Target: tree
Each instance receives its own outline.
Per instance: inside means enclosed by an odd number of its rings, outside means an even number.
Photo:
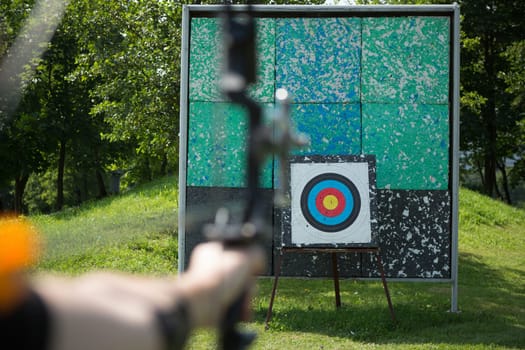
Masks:
[[[512,141],[517,139],[522,131],[518,126],[522,116],[511,105],[512,97],[508,90],[510,81],[504,79],[504,72],[509,71],[509,62],[505,57],[505,52],[516,42],[523,39],[524,29],[525,3],[520,0],[464,0],[460,3],[463,16],[462,28],[464,32],[462,43],[462,117],[461,121],[462,149],[471,150],[478,161],[484,192],[491,196],[498,194],[510,201],[510,196],[501,194],[497,186],[496,173],[499,167],[505,180],[506,176],[505,159],[520,151]]]
[[[45,47],[47,39],[57,18],[55,12],[46,17],[47,4],[40,6],[35,16],[29,17],[34,1],[20,1],[0,2],[0,13],[2,17],[0,24],[1,33],[0,52],[1,61],[0,70],[0,156],[2,160],[2,166],[0,170],[0,185],[7,185],[14,180],[14,212],[22,212],[22,199],[26,183],[31,172],[43,166],[42,150],[47,146],[40,126],[41,116],[38,112],[40,103],[39,92],[32,80],[34,69],[37,65],[41,54]],[[24,31],[20,30],[25,23]]]
[[[4,127],[0,132],[0,139],[3,168],[0,172],[0,177],[5,185],[14,179],[15,195],[14,210],[20,212],[22,208],[22,199],[25,186],[31,173],[44,171],[52,163],[56,163],[57,168],[56,189],[56,209],[60,210],[64,203],[64,180],[67,155],[82,157],[82,161],[75,161],[84,165],[88,163],[97,165],[97,177],[105,165],[98,160],[104,158],[99,156],[101,147],[100,132],[100,122],[90,115],[92,104],[89,91],[93,86],[90,81],[70,79],[70,75],[77,66],[76,59],[80,49],[77,35],[80,14],[72,4],[57,29],[47,28],[51,40],[38,44],[47,48],[41,58],[39,53],[27,57],[32,66],[21,73],[15,69],[6,76],[12,90],[19,91],[23,98],[15,99],[6,92],[1,94],[10,102],[9,109],[0,109],[0,113]],[[62,17],[62,13],[56,7],[48,8],[40,4],[39,9],[32,9],[41,17],[31,18],[34,23],[45,23],[48,18]],[[18,33],[30,42],[28,35],[42,38],[36,31]],[[30,5],[19,1],[11,5],[29,9]],[[13,54],[8,46],[4,55],[13,61]],[[20,12],[10,7],[15,15]],[[85,159],[97,159],[92,163]],[[31,52],[25,49],[26,54]]]
[[[8,1],[4,0],[0,0],[0,132],[2,131],[4,124],[8,122],[8,111],[11,115],[13,108],[11,102],[17,89],[12,87],[18,82],[18,77],[16,72],[12,72],[10,63],[12,56],[17,53],[12,52],[11,48],[21,30],[29,15],[34,1],[26,0]]]
[[[501,72],[501,76],[507,84],[507,92],[511,94],[513,98],[511,105],[512,111],[518,115],[517,129],[515,133],[516,137],[511,141],[515,147],[513,157],[515,161],[514,165],[509,174],[511,186],[515,186],[525,181],[525,40],[521,40],[510,45],[506,50],[503,56],[506,58],[510,66],[508,72]]]
[[[45,167],[46,163],[44,154],[49,145],[45,136],[46,132],[43,128],[42,117],[38,112],[39,100],[37,90],[29,88],[15,114],[4,127],[0,137],[0,159],[2,159],[2,165],[0,168],[0,179],[3,179],[3,185],[7,185],[10,181],[14,181],[14,213],[20,213],[23,211],[23,198],[25,187],[31,173]]]
[[[159,163],[159,171],[165,173],[168,164],[177,164],[177,153],[179,77],[181,6],[173,2],[142,1],[128,2],[86,1],[82,3],[83,23],[82,44],[87,50],[79,56],[80,65],[76,74],[76,79],[91,79],[98,82],[92,92],[92,96],[96,103],[91,112],[93,116],[101,116],[110,127],[109,131],[103,134],[104,138],[113,142],[119,141],[136,142],[136,160],[143,160],[142,164]],[[151,175],[144,175],[150,179]]]

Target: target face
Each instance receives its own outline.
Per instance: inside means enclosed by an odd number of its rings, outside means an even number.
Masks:
[[[347,162],[343,163],[294,163],[290,164],[291,176],[291,243],[297,245],[334,245],[371,242],[371,234],[369,192],[369,174],[367,162]]]
[[[357,187],[348,178],[338,174],[332,173],[317,175],[307,183],[301,195],[301,209],[305,218],[312,226],[321,231],[334,232],[340,231],[351,225],[355,220],[360,212],[361,202],[360,196]]]

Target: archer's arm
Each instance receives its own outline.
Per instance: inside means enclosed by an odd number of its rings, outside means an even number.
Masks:
[[[147,278],[109,273],[95,273],[72,279],[62,279],[43,277],[30,286],[33,293],[28,294],[28,298],[19,305],[18,310],[25,308],[37,298],[40,302],[40,312],[45,312],[49,327],[46,339],[50,350],[85,350],[92,349],[103,350],[164,349],[181,347],[186,339],[189,330],[201,327],[216,327],[225,310],[242,291],[253,284],[253,275],[263,270],[264,260],[262,252],[256,249],[242,250],[225,250],[219,243],[207,243],[197,247],[192,255],[188,271],[175,280],[160,278]]]

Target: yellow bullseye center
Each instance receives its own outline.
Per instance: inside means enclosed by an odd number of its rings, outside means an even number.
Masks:
[[[326,209],[331,210],[335,209],[336,208],[338,204],[338,200],[336,196],[332,195],[327,195],[323,200],[323,205]]]

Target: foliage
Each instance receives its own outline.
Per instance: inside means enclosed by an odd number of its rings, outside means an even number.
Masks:
[[[462,90],[461,146],[463,150],[471,152],[471,156],[476,160],[472,163],[482,175],[482,181],[485,193],[492,195],[498,192],[495,172],[499,169],[502,173],[503,185],[506,190],[506,159],[510,158],[523,159],[525,155],[523,144],[515,141],[523,139],[523,128],[519,127],[523,119],[523,105],[519,106],[520,88],[519,76],[524,69],[520,65],[520,46],[525,28],[522,20],[525,13],[525,4],[521,1],[479,1],[465,0],[460,2],[463,17],[462,26],[462,66],[461,70]],[[510,202],[510,196],[500,193],[498,194]]]
[[[36,57],[32,60],[31,74],[23,73],[12,81],[21,78],[18,89],[23,89],[24,94],[12,119],[0,119],[0,154],[3,166],[0,170],[0,189],[11,186],[16,179],[16,210],[22,210],[22,198],[26,183],[32,173],[55,173],[55,181],[43,183],[42,191],[48,194],[50,185],[56,192],[52,207],[75,204],[64,192],[64,178],[68,176],[74,179],[78,199],[83,200],[107,195],[106,173],[116,170],[124,171],[131,183],[139,183],[174,170],[177,161],[179,59],[181,7],[179,3],[162,1],[115,2],[78,0],[70,2],[60,23],[42,58]],[[33,1],[2,2],[0,4],[2,11],[0,57],[7,57],[11,43],[20,32],[21,25],[33,8]],[[39,201],[33,201],[32,208],[40,211],[49,209],[48,201],[38,208]],[[97,190],[85,187],[84,183],[96,183]],[[2,86],[0,99],[10,98]],[[44,20],[57,14],[44,11]],[[4,109],[0,103],[0,116]]]
[[[3,57],[7,52],[10,46],[14,41],[24,21],[27,17],[35,0],[0,0],[0,57]]]
[[[517,131],[514,135],[512,142],[519,148],[513,158],[516,162],[509,174],[511,185],[516,186],[524,181],[525,177],[525,149],[525,40],[521,40],[510,45],[502,55],[509,63],[509,70],[506,72],[501,72],[500,75],[504,79],[508,86],[506,91],[513,96],[512,105],[512,110],[519,115],[516,127]]]
[[[93,80],[98,82],[91,93],[95,103],[90,111],[93,116],[102,116],[110,128],[102,134],[104,138],[111,141],[135,141],[137,153],[149,156],[150,162],[170,162],[172,166],[176,163],[177,153],[179,74],[181,6],[173,2],[140,1],[132,2],[80,1],[79,6],[81,34],[79,40],[85,50],[78,57],[79,66],[71,78],[75,80]]]
[[[0,188],[14,184],[14,210],[20,212],[23,192],[30,173],[35,169],[41,168],[45,164],[43,155],[48,143],[40,136],[42,131],[41,116],[34,112],[40,103],[38,91],[31,89],[31,76],[27,73],[32,71],[38,62],[38,57],[30,59],[31,53],[46,43],[39,43],[40,35],[29,30],[23,32],[23,39],[16,40],[22,27],[26,25],[30,28],[34,28],[34,21],[28,18],[34,1],[0,1],[0,130],[0,158],[2,162],[0,169]],[[22,87],[27,88],[27,93],[22,97]],[[26,63],[25,71],[23,65],[15,63],[19,61]],[[21,102],[17,108],[17,101]]]
[[[12,76],[11,72],[7,72],[4,66],[8,58],[13,55],[10,49],[15,41],[31,10],[34,0],[17,0],[13,1],[7,0],[0,0],[0,139],[8,118],[7,111],[11,109],[11,105],[10,100],[13,96],[12,86],[11,82],[17,78]]]
[[[27,208],[29,214],[33,214],[48,213],[52,212],[55,205],[54,179],[56,178],[56,173],[53,168],[41,173],[33,173],[28,180],[24,198],[24,203]]]
[[[513,105],[517,107],[521,106],[522,108],[525,103],[525,40],[521,40],[513,43],[509,46],[508,46],[503,55],[509,62],[510,66],[508,72],[502,72],[500,73],[508,85],[508,92],[512,93],[515,97]]]
[[[62,21],[42,58],[31,60],[28,69],[35,74],[21,73],[20,83],[25,92],[12,119],[2,118],[3,102],[9,95],[3,83],[0,89],[0,193],[12,192],[10,188],[16,188],[15,209],[23,209],[23,203],[41,211],[73,205],[78,202],[106,195],[108,174],[113,171],[123,171],[125,175],[122,182],[124,186],[139,183],[175,171],[177,162],[177,149],[179,92],[181,17],[183,2],[140,0],[131,2],[77,0],[69,2]],[[479,174],[486,193],[497,194],[509,201],[508,187],[522,184],[525,177],[524,150],[525,130],[523,112],[525,96],[523,60],[525,4],[521,1],[485,0],[462,0],[461,4],[462,22],[461,147],[475,174]],[[11,46],[34,5],[34,0],[0,0],[0,57],[7,58]],[[22,195],[31,174],[54,174],[54,179],[39,184],[43,194],[55,192],[52,204],[36,201],[34,192],[23,202]],[[421,4],[426,3],[450,3],[442,0],[362,0],[357,3]],[[280,4],[320,4],[324,0],[272,0],[265,3]],[[515,166],[509,171],[505,165],[506,160],[513,158]],[[58,14],[46,13],[49,18]],[[496,179],[498,168],[501,175]]]

